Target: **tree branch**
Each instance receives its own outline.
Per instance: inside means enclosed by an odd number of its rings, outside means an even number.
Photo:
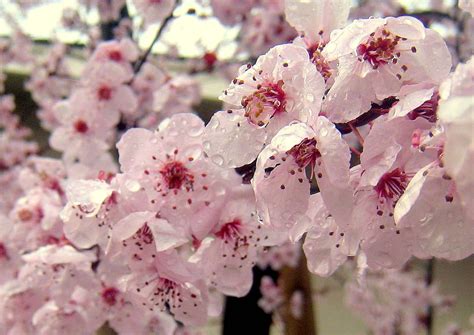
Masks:
[[[166,17],[157,32],[153,40],[148,48],[145,52],[141,59],[135,64],[134,73],[138,73],[143,65],[145,63],[155,44],[161,36],[162,35],[164,30],[169,23],[173,18],[173,13],[178,3],[178,1],[175,7],[172,11],[170,15]]]

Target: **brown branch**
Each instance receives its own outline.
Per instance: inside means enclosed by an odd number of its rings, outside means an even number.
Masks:
[[[163,33],[166,27],[173,18],[174,18],[173,13],[177,6],[179,2],[176,2],[176,4],[171,13],[171,14],[166,17],[161,25],[158,30],[153,40],[148,48],[145,52],[141,59],[135,64],[134,73],[138,73],[143,65],[145,63],[155,44],[159,39]]]

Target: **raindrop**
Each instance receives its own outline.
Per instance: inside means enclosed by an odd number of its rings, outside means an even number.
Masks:
[[[217,129],[219,126],[220,125],[218,120],[217,119],[213,119],[213,120],[210,125],[211,129]]]
[[[203,133],[204,129],[200,126],[195,126],[197,127],[191,127],[188,131],[188,135],[192,137],[197,137],[201,135]]]
[[[222,166],[224,162],[224,158],[220,155],[215,155],[213,156],[212,157],[212,161],[216,164],[220,166]]]
[[[141,186],[140,185],[137,181],[133,180],[128,180],[125,182],[125,186],[129,191],[134,192],[135,192],[139,191]]]

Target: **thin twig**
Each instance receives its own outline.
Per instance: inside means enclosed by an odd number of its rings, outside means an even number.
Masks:
[[[358,156],[361,156],[361,151],[360,151],[354,147],[352,146],[350,146],[350,150],[355,154]]]
[[[136,63],[134,70],[135,73],[138,73],[143,65],[145,63],[155,44],[161,36],[164,30],[169,23],[173,18],[174,16],[173,17],[174,8],[170,15],[166,17],[157,32],[153,40],[148,48],[145,52],[141,59]]]
[[[363,147],[364,145],[364,139],[359,131],[357,127],[356,127],[351,123],[349,123],[349,126],[354,134],[358,140],[361,146]]]

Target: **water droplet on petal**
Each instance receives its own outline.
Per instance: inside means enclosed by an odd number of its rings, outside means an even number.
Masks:
[[[210,125],[209,125],[211,129],[216,129],[218,128],[220,124],[218,120],[215,117],[210,123]]]
[[[134,192],[135,192],[139,191],[141,186],[140,185],[136,180],[128,180],[125,182],[125,186],[129,191]]]
[[[220,166],[222,166],[224,162],[224,158],[220,155],[213,155],[211,158],[214,163]]]
[[[204,128],[200,126],[195,126],[197,127],[190,127],[188,130],[188,135],[192,137],[198,137],[203,133],[204,129]]]

